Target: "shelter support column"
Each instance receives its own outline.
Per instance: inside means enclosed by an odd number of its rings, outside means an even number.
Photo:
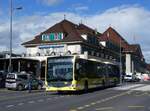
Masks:
[[[41,62],[39,61],[36,66],[37,66],[36,71],[36,77],[40,79],[41,79]]]
[[[22,71],[21,70],[21,63],[22,62],[18,61],[18,72]]]

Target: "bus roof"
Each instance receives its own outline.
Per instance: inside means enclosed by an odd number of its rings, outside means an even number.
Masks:
[[[59,58],[64,57],[72,57],[79,58],[83,59],[88,60],[99,62],[106,64],[119,65],[119,62],[117,62],[113,60],[105,59],[98,57],[88,55],[88,57],[87,57],[83,54],[78,54],[80,55],[75,54],[77,55],[69,55],[57,56],[53,56],[46,58],[48,59],[53,58],[57,58],[61,57]]]

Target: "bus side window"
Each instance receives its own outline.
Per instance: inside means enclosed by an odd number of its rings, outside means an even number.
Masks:
[[[97,66],[97,73],[98,77],[102,77],[104,70],[102,65],[100,64],[98,65]]]
[[[86,73],[84,60],[80,60],[76,62],[76,74],[78,75],[75,75],[79,77],[75,77],[79,79],[79,78],[84,77],[85,77]]]
[[[79,68],[79,63],[76,63],[76,70],[80,69]]]

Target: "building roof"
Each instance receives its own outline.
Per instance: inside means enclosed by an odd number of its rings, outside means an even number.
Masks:
[[[143,56],[140,45],[138,44],[129,44],[116,30],[111,27],[109,27],[102,35],[98,37],[99,39],[99,41],[110,41],[115,44],[119,46],[120,46],[120,43],[122,48],[123,48],[123,52],[129,52],[137,55],[141,57],[143,57]]]
[[[121,42],[121,46],[124,48],[128,46],[129,44],[116,30],[111,27],[110,27],[100,36],[99,37],[99,41],[110,41],[115,44],[119,46],[120,46],[120,42]]]
[[[79,25],[73,23],[69,21],[64,19],[64,20],[56,24],[49,28],[45,31],[34,37],[34,39],[23,43],[22,45],[27,46],[32,44],[33,45],[45,43],[49,44],[50,43],[68,42],[81,41],[81,42],[85,41],[81,36],[81,34],[86,34],[95,35],[95,31],[91,28],[90,28],[87,26],[83,24],[79,24]],[[57,32],[62,32],[64,34],[64,38],[62,40],[48,41],[42,41],[41,38],[42,34],[55,33],[59,33]]]
[[[132,44],[130,45],[123,50],[125,52],[129,52],[134,54],[142,58],[143,58],[143,56],[141,48],[139,44]]]
[[[146,67],[147,70],[150,71],[150,64],[147,64]]]

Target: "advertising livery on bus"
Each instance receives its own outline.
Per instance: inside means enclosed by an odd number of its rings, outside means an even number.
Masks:
[[[88,59],[83,56],[85,55],[73,55],[71,56],[64,56],[48,57],[47,59],[46,66],[45,81],[46,87],[46,91],[74,91],[83,90],[87,91],[88,89],[103,86],[115,85],[119,83],[120,74],[118,65],[114,63],[107,63],[100,61],[102,60],[94,59]]]

